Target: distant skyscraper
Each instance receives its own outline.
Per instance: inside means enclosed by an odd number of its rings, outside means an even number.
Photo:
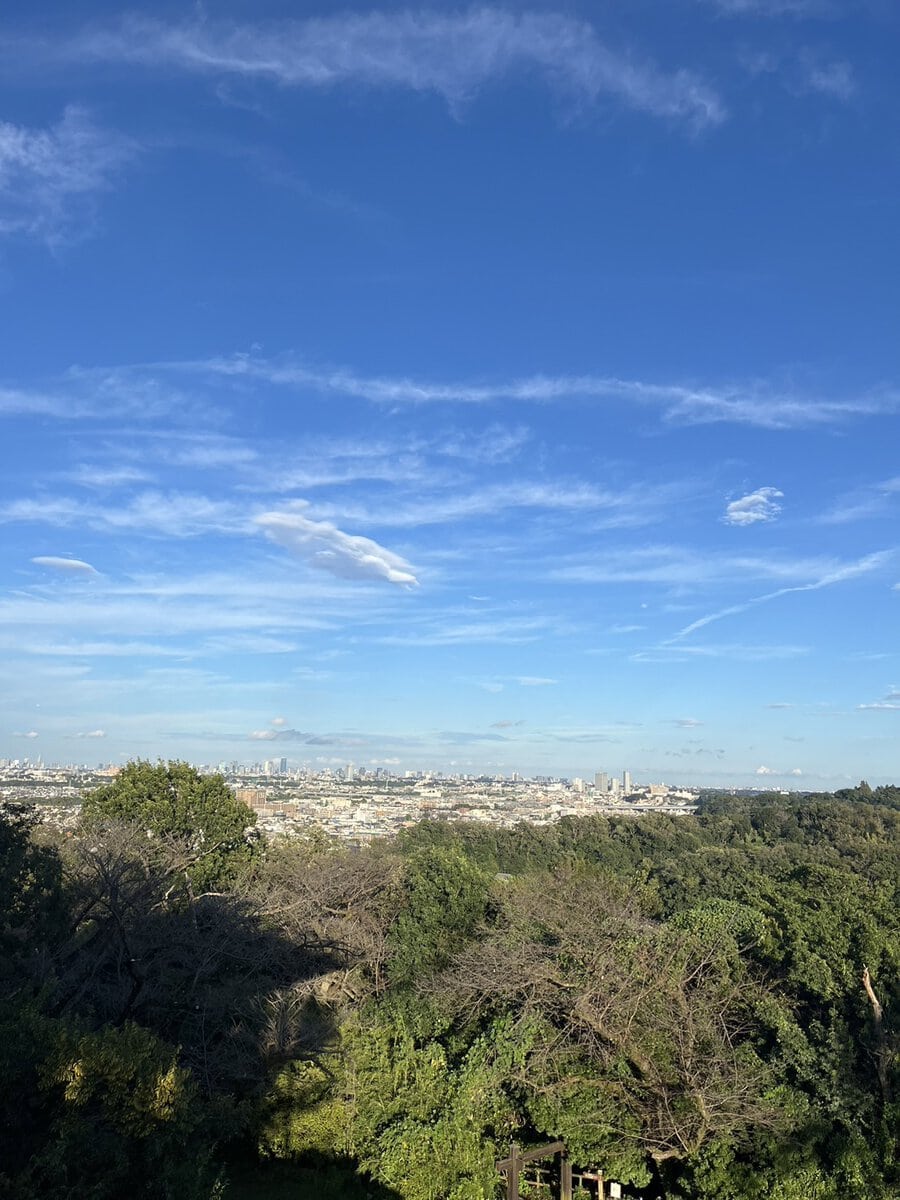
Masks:
[[[632,780],[630,771],[626,770],[623,773],[623,791],[626,795],[630,793],[632,789]]]
[[[609,789],[609,783],[608,774],[605,772],[596,772],[594,779],[595,789],[605,795]]]
[[[288,770],[288,761],[286,757],[282,757],[279,761],[279,774],[286,774]]]
[[[344,775],[346,781],[352,781],[354,778],[354,767],[352,763],[348,763],[345,768]]]

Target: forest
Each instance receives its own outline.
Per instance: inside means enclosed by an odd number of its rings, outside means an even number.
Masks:
[[[576,1163],[622,1183],[624,1196],[694,1200],[888,1200],[900,1195],[900,787],[857,787],[833,794],[708,798],[694,817],[588,817],[544,827],[422,822],[393,839],[353,848],[324,836],[266,841],[219,776],[201,777],[188,764],[133,762],[111,783],[85,796],[79,826],[65,836],[48,830],[23,806],[0,809],[0,1195],[16,1200],[206,1200],[213,1197],[370,1197],[379,1200],[485,1200],[503,1194],[496,1166],[512,1139],[525,1146],[561,1138]]]

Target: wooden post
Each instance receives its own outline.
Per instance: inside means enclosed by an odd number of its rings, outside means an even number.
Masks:
[[[560,1166],[560,1200],[572,1200],[573,1194],[572,1165],[566,1150],[564,1150],[559,1154]]]
[[[520,1200],[518,1187],[520,1166],[519,1148],[514,1140],[510,1145],[508,1172],[507,1175],[507,1200]]]

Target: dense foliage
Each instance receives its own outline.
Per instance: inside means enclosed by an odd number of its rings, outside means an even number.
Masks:
[[[598,1166],[645,1196],[706,1200],[886,1200],[900,1195],[898,1132],[900,1113],[900,789],[860,787],[836,796],[710,798],[695,817],[587,818],[543,828],[421,823],[396,840],[355,851],[321,837],[267,845],[249,838],[250,818],[219,779],[202,779],[183,764],[135,764],[85,803],[83,825],[59,845],[10,808],[0,825],[0,1192],[19,1199],[242,1196],[269,1160],[349,1197],[358,1171],[369,1195],[406,1200],[480,1200],[498,1194],[494,1161],[509,1143],[565,1138],[577,1162]]]

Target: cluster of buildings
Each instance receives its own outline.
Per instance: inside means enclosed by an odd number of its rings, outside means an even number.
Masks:
[[[408,771],[399,776],[382,767],[375,769],[356,768],[349,763],[341,769],[316,772],[289,769],[286,759],[244,766],[234,763],[199,768],[206,773],[219,769],[240,800],[252,808],[262,829],[273,834],[302,834],[317,828],[330,835],[358,842],[391,834],[422,819],[472,821],[509,826],[523,821],[544,826],[565,816],[606,815],[638,815],[653,811],[683,816],[694,811],[698,797],[695,791],[670,788],[663,784],[635,786],[627,770],[620,779],[599,771],[592,781],[551,777],[481,776]],[[119,768],[48,767],[18,762],[0,763],[0,801],[35,804],[45,822],[64,827],[75,822],[83,793],[109,780]]]

